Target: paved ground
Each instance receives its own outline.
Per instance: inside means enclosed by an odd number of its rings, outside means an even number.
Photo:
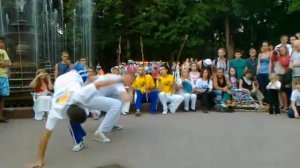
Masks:
[[[135,118],[133,115],[122,117],[121,122],[125,129],[121,131],[110,134],[112,141],[110,144],[102,144],[92,140],[92,135],[99,121],[89,120],[85,126],[88,133],[88,138],[86,142],[87,148],[81,152],[75,153],[70,150],[72,146],[70,137],[64,122],[60,123],[55,132],[50,143],[46,157],[46,164],[45,168],[95,168],[101,165],[116,163],[128,168],[299,168],[300,146],[300,120],[287,119],[286,115],[276,116],[271,116],[265,113],[252,113],[248,112],[231,114],[227,113],[216,113],[212,112],[208,114],[198,113],[182,113],[172,114],[164,116],[160,115],[144,115],[140,118]],[[43,130],[44,122],[38,122],[29,119],[13,120],[8,124],[0,124],[0,168],[19,168],[24,167],[25,163],[32,161],[36,155],[36,146],[38,142],[38,138]]]

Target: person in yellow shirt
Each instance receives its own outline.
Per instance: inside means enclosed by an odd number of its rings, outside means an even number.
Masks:
[[[7,123],[7,118],[6,120],[3,116],[4,102],[4,98],[5,96],[9,96],[10,90],[8,76],[7,69],[10,65],[10,60],[5,50],[3,49],[5,48],[4,39],[3,37],[0,37],[0,123]]]
[[[183,102],[184,98],[184,97],[178,94],[174,94],[175,92],[175,87],[176,83],[174,79],[174,76],[169,74],[169,67],[166,65],[162,65],[160,68],[160,76],[157,81],[157,86],[159,91],[160,91],[159,95],[159,99],[163,107],[163,111],[162,114],[167,114],[168,110],[168,108],[171,113],[175,113],[179,105]],[[166,103],[170,103],[169,105]]]
[[[135,105],[136,109],[136,113],[135,114],[136,116],[140,116],[141,115],[140,111],[143,102],[149,102],[150,104],[150,110],[149,108],[150,113],[156,113],[157,109],[158,95],[158,91],[156,90],[154,81],[151,75],[149,75],[145,74],[145,71],[143,66],[142,65],[137,68],[138,77],[135,80],[133,84],[133,88],[135,89],[136,97]]]

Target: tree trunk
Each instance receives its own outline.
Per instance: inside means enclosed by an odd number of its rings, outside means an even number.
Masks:
[[[131,47],[130,43],[130,39],[128,38],[127,37],[126,44],[126,58],[129,59],[131,58],[130,47]]]
[[[228,13],[225,17],[225,33],[226,43],[227,53],[227,57],[228,59],[232,59],[234,52],[234,46],[233,37],[233,33],[230,23],[231,25],[230,21],[230,17]]]

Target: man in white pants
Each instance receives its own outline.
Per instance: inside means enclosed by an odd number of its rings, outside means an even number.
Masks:
[[[110,143],[110,139],[103,133],[110,132],[116,129],[122,129],[122,127],[117,125],[117,123],[119,120],[122,108],[123,108],[122,105],[126,104],[132,100],[132,94],[128,93],[125,88],[125,86],[127,86],[131,87],[132,83],[133,82],[135,78],[133,74],[129,73],[127,73],[122,76],[116,75],[111,74],[98,76],[98,78],[93,82],[99,82],[109,80],[117,80],[122,78],[126,78],[131,79],[128,83],[119,83],[104,87],[98,90],[95,97],[93,102],[96,103],[101,103],[100,111],[106,111],[107,113],[105,117],[98,128],[95,132],[95,136],[94,140],[105,143]]]
[[[130,83],[126,77],[126,76],[121,79],[111,80],[107,80],[90,84],[83,87],[85,80],[86,82],[87,76],[85,70],[83,69],[83,65],[79,64],[74,66],[74,70],[72,70],[63,75],[59,76],[56,80],[54,86],[54,94],[52,100],[52,104],[47,120],[46,124],[46,128],[40,140],[38,147],[38,156],[37,161],[32,164],[28,165],[27,168],[39,168],[43,167],[45,154],[47,148],[48,142],[51,137],[53,131],[58,121],[64,118],[68,118],[75,129],[72,129],[74,138],[78,141],[82,140],[82,141],[74,146],[73,150],[75,149],[78,151],[82,149],[83,145],[82,143],[85,133],[80,124],[86,121],[86,114],[84,108],[99,109],[99,106],[102,106],[100,96],[95,97],[98,102],[94,104],[94,100],[97,89],[101,89],[102,87],[122,82],[126,83]]]
[[[158,80],[157,81],[158,90],[160,91],[159,95],[159,99],[163,107],[163,111],[162,114],[167,114],[168,110],[172,113],[175,113],[179,105],[183,102],[184,98],[184,97],[178,94],[173,94],[175,93],[175,89],[176,81],[174,80],[174,76],[169,74],[169,67],[166,65],[162,65],[160,68],[160,76]],[[169,105],[166,103],[170,103]]]

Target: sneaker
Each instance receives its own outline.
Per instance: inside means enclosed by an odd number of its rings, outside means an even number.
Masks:
[[[135,111],[135,116],[138,117],[142,116],[141,115],[141,112],[137,111],[136,113]]]
[[[116,131],[123,130],[123,126],[119,125],[115,125],[114,127],[113,125],[112,131]]]
[[[165,115],[167,114],[167,111],[163,111],[162,114]]]
[[[224,103],[220,104],[223,108],[227,108],[229,107],[225,104]]]
[[[222,104],[216,104],[214,107],[215,110],[219,112],[224,112],[224,108],[220,105]]]
[[[74,146],[72,150],[75,152],[77,152],[83,149],[84,147],[83,142],[81,142],[75,145]]]
[[[190,111],[192,112],[196,112],[196,110],[191,108]]]
[[[92,113],[92,116],[94,120],[99,120],[100,116],[100,115],[96,113]]]
[[[123,112],[120,114],[124,115],[128,115],[128,112]]]
[[[205,109],[201,111],[204,113],[208,113],[209,111]]]
[[[97,129],[94,135],[95,136],[94,139],[96,141],[104,143],[108,143],[112,141],[107,137],[106,137],[104,133],[98,130]]]

